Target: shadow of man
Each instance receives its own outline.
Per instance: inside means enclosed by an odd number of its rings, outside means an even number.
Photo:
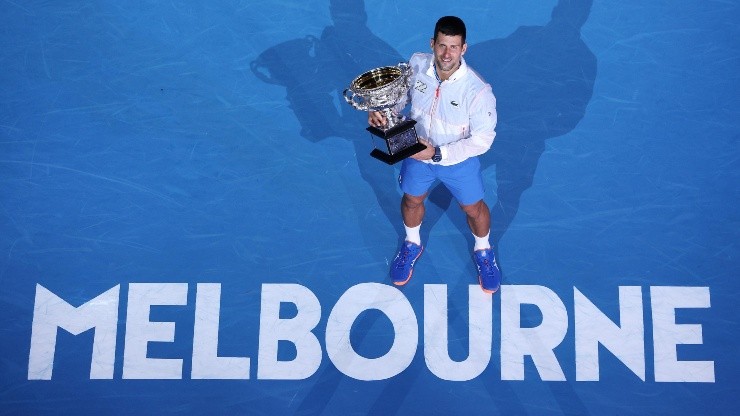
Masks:
[[[499,122],[493,148],[481,157],[482,169],[496,165],[497,201],[492,208],[492,240],[496,246],[509,227],[518,210],[522,194],[531,186],[540,157],[545,149],[545,140],[571,132],[584,116],[586,107],[592,96],[597,67],[597,59],[580,37],[580,30],[590,14],[592,0],[560,0],[553,10],[550,22],[546,25],[521,27],[507,38],[491,40],[470,46],[467,56],[470,65],[492,84],[497,99]]]
[[[367,113],[355,110],[344,102],[342,92],[356,76],[373,68],[395,64],[406,60],[393,48],[374,34],[367,26],[367,16],[363,0],[330,0],[330,9],[333,25],[325,28],[319,38],[311,36],[282,43],[265,50],[251,65],[252,72],[264,82],[284,86],[290,107],[302,126],[301,136],[313,142],[318,142],[328,137],[337,137],[347,139],[353,144],[361,177],[372,189],[378,204],[388,221],[400,235],[403,230],[398,209],[400,203],[394,170],[368,156],[373,147],[370,135],[363,129],[367,124]],[[387,236],[378,236],[377,227],[369,226],[362,230],[366,241],[374,241],[368,246],[378,248],[375,257],[384,258],[388,252],[381,247],[387,245]],[[367,222],[365,209],[362,221]],[[380,238],[386,239],[384,245]]]

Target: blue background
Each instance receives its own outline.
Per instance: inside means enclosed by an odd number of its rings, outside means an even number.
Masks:
[[[738,251],[740,155],[740,6],[737,1],[669,1],[511,0],[452,2],[371,1],[51,2],[33,0],[0,3],[0,414],[725,414],[734,414],[738,393]],[[542,382],[530,360],[525,365],[525,381],[500,381],[498,301],[494,301],[494,352],[488,369],[472,382],[442,382],[426,369],[421,345],[410,368],[388,381],[360,382],[338,373],[326,355],[315,375],[302,381],[256,381],[260,288],[263,283],[299,283],[311,289],[322,303],[322,319],[315,331],[321,340],[329,310],[346,289],[361,282],[387,282],[388,265],[402,236],[396,166],[388,166],[368,156],[373,144],[364,129],[366,115],[345,105],[340,92],[362,71],[407,59],[414,51],[427,51],[435,20],[446,13],[460,16],[468,23],[468,62],[491,83],[498,101],[499,123],[495,145],[481,160],[493,220],[492,237],[507,284],[543,285],[555,291],[570,310],[569,333],[555,351],[569,382]],[[188,306],[163,308],[152,319],[177,321],[176,342],[151,345],[149,356],[185,359],[185,375],[189,374],[195,282],[222,283],[220,355],[253,357],[251,381],[121,381],[127,283],[136,282],[191,282]],[[60,330],[52,381],[26,380],[34,295],[37,282],[76,306],[121,283],[122,296],[114,380],[89,380],[92,332],[74,337]],[[642,286],[645,306],[647,381],[642,381],[602,348],[600,382],[575,382],[572,303],[574,285],[616,321],[618,286]],[[452,330],[466,334],[467,286],[475,283],[471,238],[462,214],[444,188],[435,188],[429,199],[422,234],[427,249],[404,292],[422,320],[424,283],[449,284]],[[709,286],[712,308],[681,311],[678,322],[703,324],[703,345],[679,347],[679,360],[714,360],[716,383],[656,383],[653,376],[649,286]],[[353,342],[362,354],[386,352],[393,335],[388,318],[369,312],[356,323]],[[450,350],[465,354],[464,340],[451,343]]]

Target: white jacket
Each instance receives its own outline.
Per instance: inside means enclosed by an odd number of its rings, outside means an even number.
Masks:
[[[468,158],[482,154],[489,150],[495,137],[495,127],[497,122],[496,101],[490,86],[461,59],[461,65],[448,79],[439,83],[435,73],[432,54],[424,53],[416,53],[411,57],[409,64],[413,71],[410,93],[411,105],[409,117],[417,121],[416,129],[419,136],[428,140],[435,146],[440,146],[442,158],[440,165],[454,165]],[[407,105],[404,101],[397,108],[402,108]]]

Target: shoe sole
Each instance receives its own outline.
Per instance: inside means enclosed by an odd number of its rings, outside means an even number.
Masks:
[[[418,255],[412,260],[412,264],[411,269],[406,279],[403,281],[397,282],[399,281],[392,281],[393,284],[397,286],[402,286],[406,284],[411,278],[414,270],[413,268],[415,263],[421,255],[422,254],[424,250],[423,245]]]

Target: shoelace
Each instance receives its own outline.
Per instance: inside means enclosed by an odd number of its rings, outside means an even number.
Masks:
[[[409,257],[410,251],[405,245],[404,247],[399,254],[399,261],[396,268],[400,269],[404,268],[407,262]]]
[[[409,252],[407,250],[403,250],[402,253],[399,253],[399,261],[396,268],[400,269],[404,268],[407,261]]]
[[[488,275],[492,275],[493,273],[493,267],[491,267],[491,264],[488,257],[484,257],[482,263],[486,267],[482,268],[481,273],[484,273]]]

